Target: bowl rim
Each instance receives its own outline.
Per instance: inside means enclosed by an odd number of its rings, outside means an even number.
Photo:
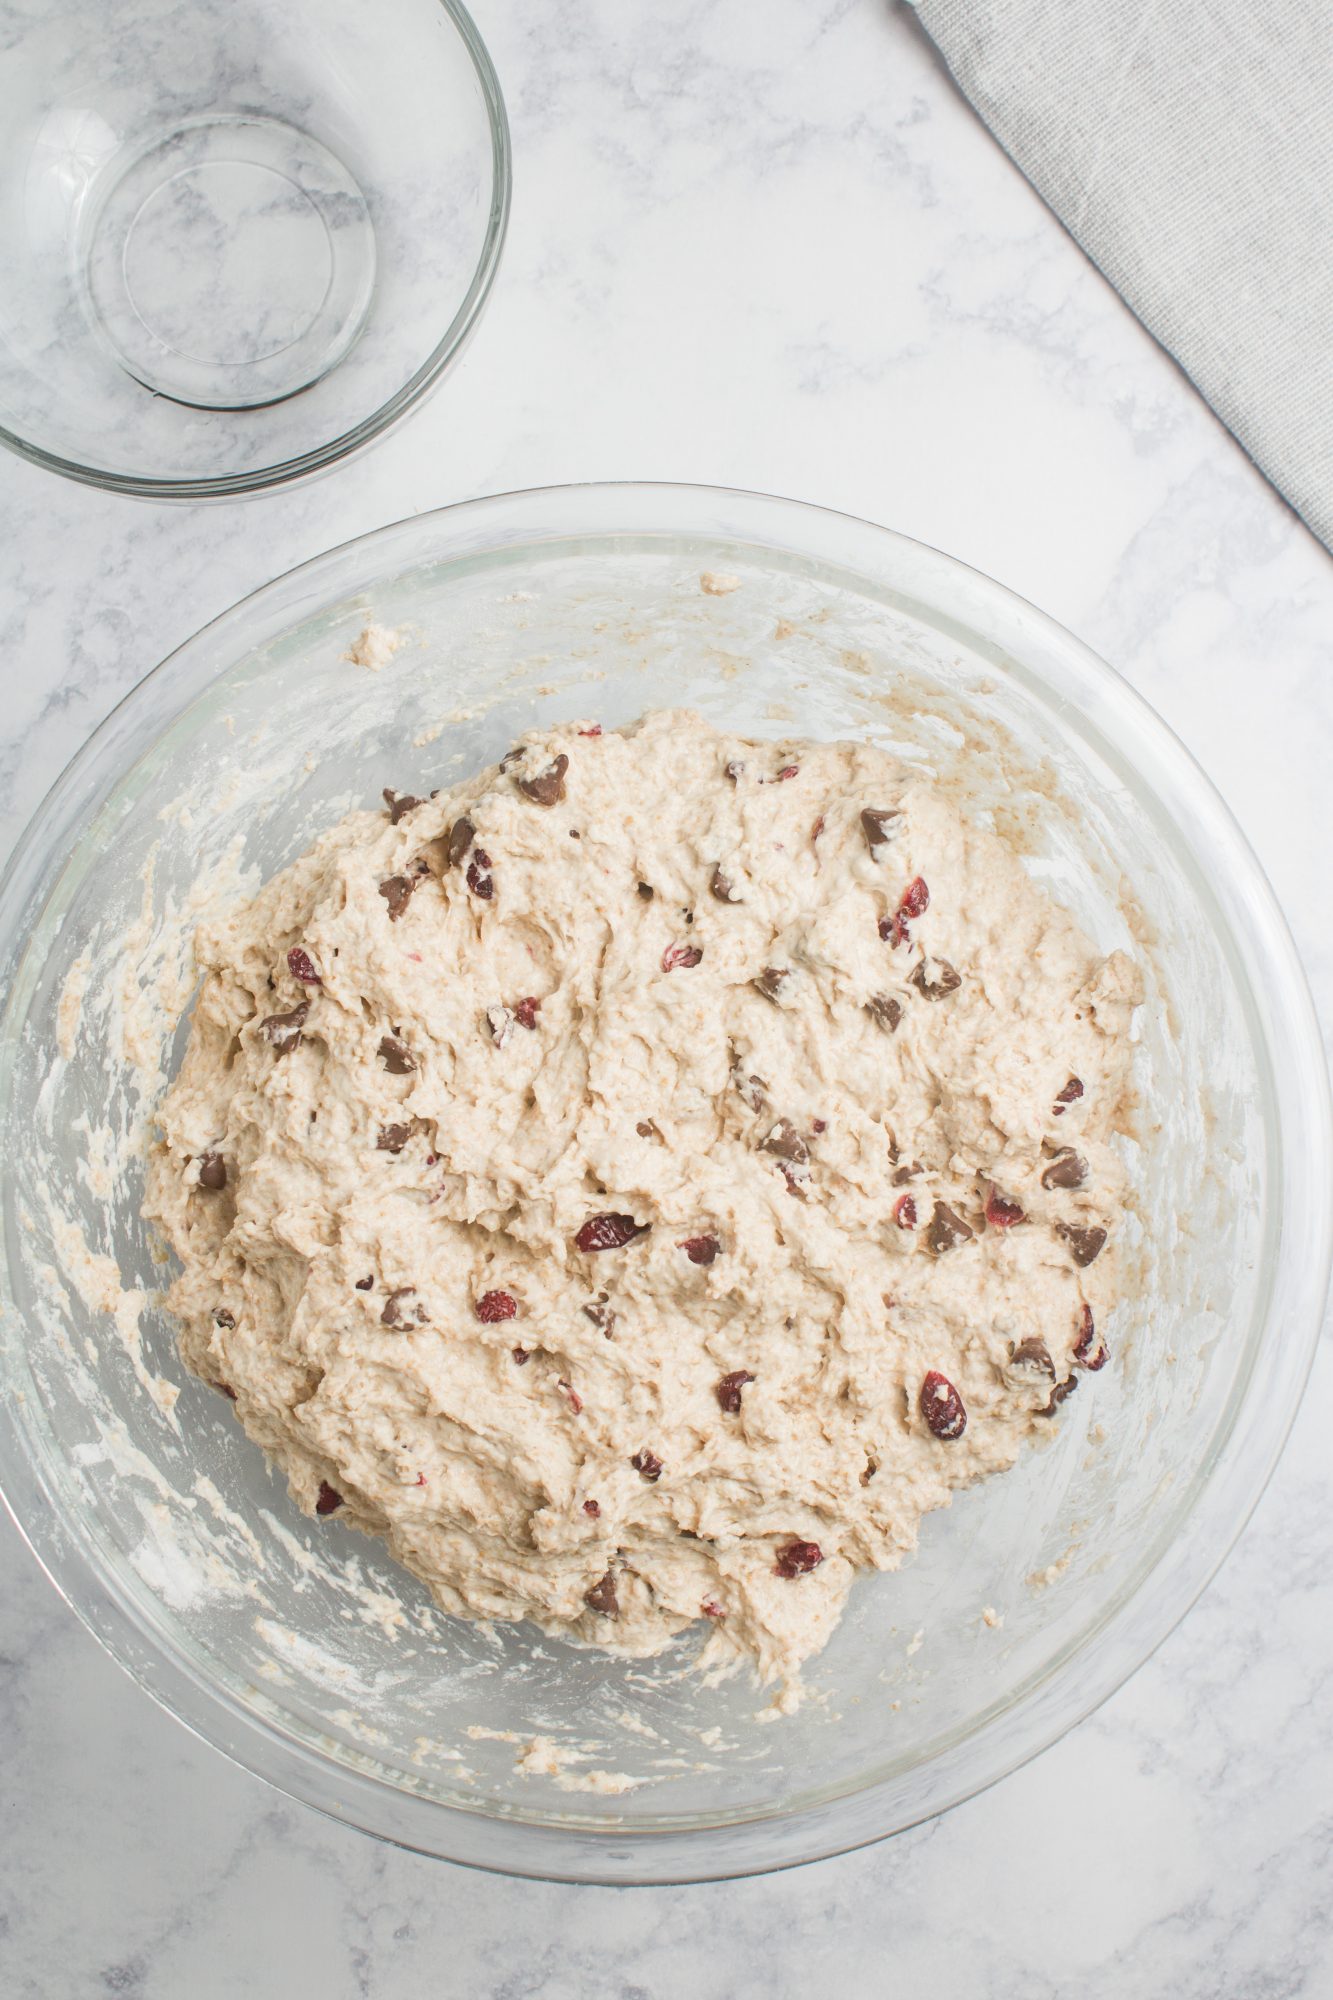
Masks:
[[[577,1882],[658,1884],[718,1879],[796,1865],[868,1845],[978,1794],[1049,1746],[1121,1686],[1170,1634],[1209,1582],[1248,1521],[1284,1447],[1316,1349],[1333,1242],[1333,1126],[1324,1056],[1304,971],[1269,883],[1232,814],[1184,745],[1128,683],[1064,627],[980,572],[910,537],[843,512],[742,489],[629,481],[544,487],[463,501],[362,534],[310,559],[232,605],[171,652],[104,719],[51,786],[15,847],[0,887],[0,933],[11,972],[21,961],[39,912],[63,865],[60,821],[82,823],[109,769],[123,776],[126,743],[145,749],[222,669],[216,641],[239,614],[281,608],[289,626],[328,600],[322,590],[355,551],[363,572],[338,584],[340,600],[414,566],[412,558],[387,567],[371,558],[426,547],[433,564],[568,539],[685,535],[716,546],[790,552],[794,544],[764,538],[768,523],[836,541],[838,567],[870,580],[859,560],[873,551],[973,595],[1020,666],[1023,645],[1045,645],[1066,681],[1093,705],[1110,696],[1160,805],[1163,772],[1186,786],[1193,834],[1223,851],[1234,928],[1244,927],[1280,976],[1267,984],[1262,1056],[1282,1048],[1296,1083],[1273,1113],[1284,1159],[1301,1160],[1305,1184],[1290,1178],[1278,1274],[1300,1254],[1298,1298],[1285,1304],[1285,1336],[1263,1396],[1245,1395],[1198,1491],[1189,1526],[1106,1619],[1105,1645],[1074,1686],[1057,1675],[1020,1698],[1005,1717],[982,1724],[939,1760],[943,1778],[927,1802],[885,1824],[874,1812],[886,1784],[762,1818],[692,1829],[593,1829],[474,1812],[414,1793],[317,1751],[241,1704],[166,1647],[52,1506],[14,1408],[0,1400],[0,1497],[52,1583],[102,1645],[163,1708],[235,1762],[314,1808],[405,1848],[519,1877]],[[712,517],[740,513],[750,533],[708,529]],[[703,524],[662,523],[673,509],[702,515]],[[564,508],[579,525],[551,528],[550,515]],[[154,710],[151,694],[171,687],[166,715]],[[1277,1317],[1271,1294],[1263,1318],[1268,1343]],[[1132,1636],[1124,1630],[1130,1606],[1140,1615]],[[7,1035],[14,1002],[7,992],[3,1023]]]
[[[110,471],[47,449],[0,422],[0,443],[26,462],[100,490],[143,499],[198,501],[250,495],[291,484],[327,469],[383,435],[426,398],[460,356],[475,331],[490,296],[506,238],[512,203],[512,145],[508,116],[498,77],[488,50],[462,0],[434,0],[451,22],[472,64],[486,110],[491,148],[491,195],[481,251],[466,293],[436,346],[416,370],[384,403],[345,431],[293,457],[238,473],[176,477]]]

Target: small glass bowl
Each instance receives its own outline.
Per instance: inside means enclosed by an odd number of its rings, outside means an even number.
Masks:
[[[174,1714],[269,1781],[345,1821],[452,1860],[553,1879],[662,1882],[775,1868],[849,1848],[930,1816],[1003,1775],[1087,1713],[1143,1661],[1192,1602],[1243,1525],[1285,1441],[1315,1345],[1330,1253],[1330,1125],[1322,1052],[1300,966],[1262,873],[1226,810],[1187,753],[1129,687],[1070,635],[995,583],[902,536],[794,502],[703,489],[618,485],[501,496],[405,521],[318,558],[246,599],[181,648],[108,718],[45,801],[0,885],[0,1482],[19,1526],[89,1629]],[[613,726],[671,704],[763,738],[869,738],[965,793],[971,813],[1001,828],[1103,948],[1131,944],[1149,982],[1134,1055],[1142,1105],[1132,1171],[1141,1199],[1119,1224],[1132,1282],[1105,1325],[1113,1360],[1064,1406],[1049,1445],[925,1519],[918,1551],[894,1575],[861,1577],[796,1715],[767,1721],[745,1682],[707,1688],[687,1672],[688,1643],[653,1662],[618,1660],[535,1632],[446,1619],[379,1544],[297,1511],[220,1396],[182,1371],[140,1202],[139,1136],[182,1046],[171,1020],[191,992],[190,940],[205,882],[233,890],[282,867],[351,807],[378,806],[382,786],[422,793],[496,760],[524,729],[582,717]]]
[[[269,488],[327,466],[371,440],[423,397],[455,358],[476,323],[497,269],[510,203],[510,141],[500,89],[484,46],[459,0],[244,0],[163,8],[156,0],[91,0],[33,9],[0,45],[0,265],[0,440],[30,461],[109,490],[156,498],[215,498]]]

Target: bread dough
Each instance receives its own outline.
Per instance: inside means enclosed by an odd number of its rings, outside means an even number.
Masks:
[[[720,734],[694,714],[656,712],[616,734],[585,723],[532,734],[501,765],[432,798],[354,814],[197,942],[203,979],[182,1069],[161,1106],[147,1203],[184,1265],[170,1296],[187,1365],[233,1397],[239,1421],[285,1472],[297,1503],[380,1536],[451,1614],[535,1624],[632,1655],[651,1655],[694,1620],[708,1620],[707,1660],[786,1677],[829,1638],[857,1569],[895,1567],[914,1546],[922,1516],[1050,1431],[1059,1402],[1107,1357],[1100,1326],[1113,1295],[1124,1169],[1109,1140],[1124,1115],[1137,971],[1121,952],[1104,959],[999,838],[971,824],[942,791],[866,744],[758,743]]]

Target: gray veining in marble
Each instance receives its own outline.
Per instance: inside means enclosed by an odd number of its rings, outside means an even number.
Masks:
[[[1041,207],[952,90],[909,15],[884,0],[666,0],[651,8],[551,0],[516,9],[481,0],[475,11],[505,84],[514,128],[517,184],[509,247],[487,319],[459,370],[427,407],[367,456],[308,488],[223,508],[169,509],[105,498],[6,459],[0,466],[1,846],[11,839],[67,756],[138,677],[202,622],[292,563],[391,518],[477,492],[588,477],[698,478],[801,495],[902,527],[1001,577],[1070,625],[1125,673],[1200,756],[1242,822],[1287,909],[1327,1019],[1333,994],[1327,873],[1327,769],[1333,746],[1333,566]],[[287,1803],[186,1735],[105,1661],[5,1526],[0,1533],[0,1741],[0,1991],[29,2000],[118,1993],[148,2000],[447,1995],[474,2000],[792,2000],[948,1992],[956,2000],[1219,2000],[1333,1995],[1333,1455],[1333,1356],[1327,1336],[1288,1452],[1248,1531],[1198,1608],[1125,1689],[1069,1738],[987,1795],[886,1846],[765,1881],[653,1892],[553,1888],[486,1878],[383,1848]]]

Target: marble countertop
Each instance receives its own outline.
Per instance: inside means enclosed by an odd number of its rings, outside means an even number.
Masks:
[[[366,456],[303,489],[225,507],[163,508],[100,496],[6,458],[0,465],[0,608],[6,699],[0,721],[0,848],[6,847],[66,758],[136,679],[205,620],[302,558],[394,518],[471,494],[584,478],[647,477],[736,484],[804,497],[900,527],[1000,577],[1071,626],[1141,689],[1201,760],[1242,822],[1286,908],[1327,1019],[1333,998],[1327,879],[1327,769],[1333,746],[1333,566],[1041,206],[952,89],[910,13],[884,0],[668,0],[654,7],[478,0],[513,120],[517,188],[509,246],[490,309],[464,362],[428,405]],[[0,1985],[16,1996],[467,1996],[467,2000],[803,2000],[811,1991],[949,1993],[957,2000],[1064,1995],[1239,2000],[1333,1993],[1333,1566],[1330,1344],[1326,1338],[1287,1453],[1252,1523],[1211,1589],[1155,1657],[1083,1727],[987,1795],[889,1844],[772,1879],[659,1891],[575,1889],[491,1879],[387,1849],[287,1802],[184,1733],[112,1666],[51,1590],[7,1523],[0,1530],[0,1695],[4,1748],[0,1849]]]

